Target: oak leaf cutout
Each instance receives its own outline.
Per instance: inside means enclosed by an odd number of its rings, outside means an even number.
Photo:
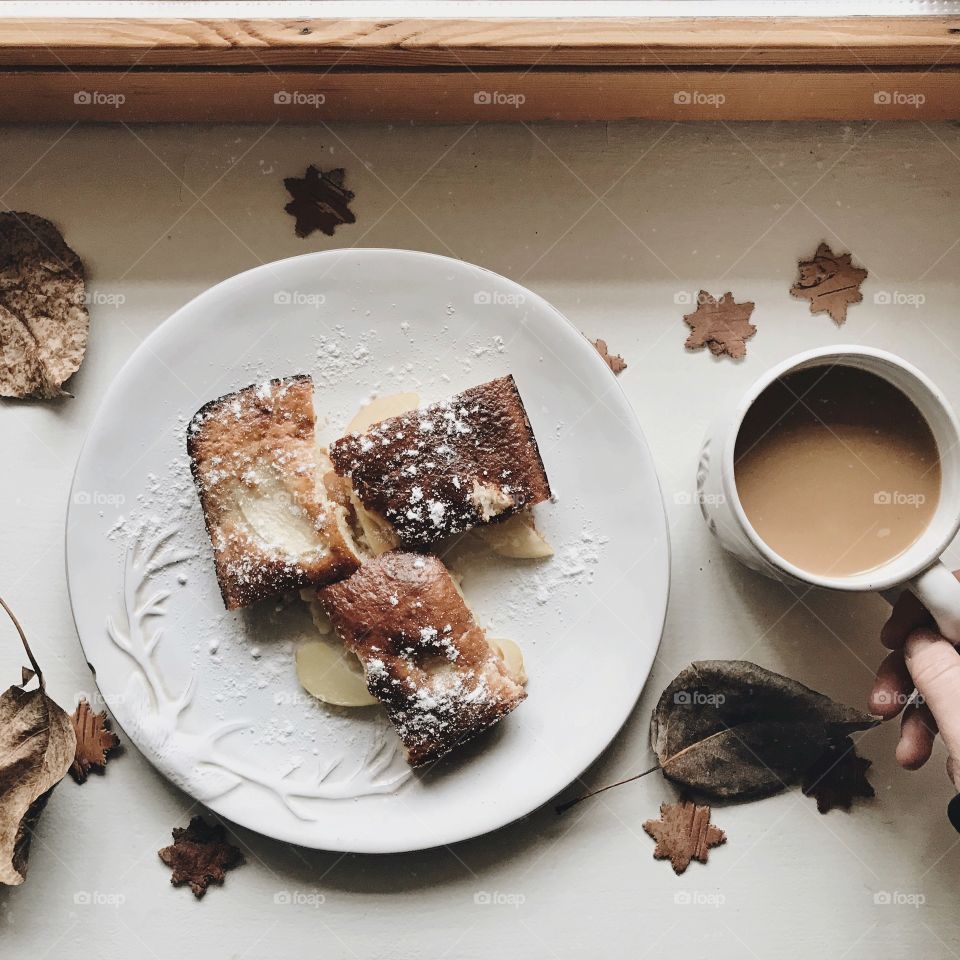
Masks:
[[[91,769],[103,771],[107,762],[109,752],[119,746],[120,742],[116,734],[110,730],[106,712],[94,713],[85,699],[81,699],[71,717],[77,743],[73,762],[70,768],[70,774],[78,784],[84,783]]]
[[[820,243],[812,260],[799,262],[799,278],[790,290],[792,297],[809,300],[811,314],[828,313],[839,326],[846,321],[848,306],[863,301],[860,286],[868,275],[868,270],[852,265],[850,253],[836,255],[826,243]]]
[[[614,374],[618,374],[628,367],[622,356],[609,353],[607,342],[601,338],[591,341],[602,358],[610,368]]]
[[[56,226],[44,218],[26,212],[0,211],[0,397],[54,399],[68,395],[61,386],[80,366],[86,350],[89,328],[89,315],[85,303],[84,266],[78,255],[68,246]]]
[[[293,199],[284,207],[285,211],[296,219],[295,230],[297,236],[305,238],[317,229],[329,236],[333,236],[336,227],[345,223],[354,223],[356,218],[349,205],[356,195],[344,187],[345,169],[339,168],[323,172],[311,163],[303,178],[288,177],[284,179],[284,186]]]
[[[748,322],[755,306],[753,302],[736,303],[731,292],[726,293],[718,300],[702,289],[697,296],[697,309],[683,318],[692,331],[684,344],[688,349],[695,350],[707,346],[715,356],[727,355],[735,359],[742,359],[746,352],[745,342],[756,333],[756,326]]]
[[[659,820],[646,820],[642,828],[657,842],[653,855],[655,859],[669,859],[676,875],[682,874],[693,859],[707,864],[709,849],[727,842],[725,833],[710,822],[711,808],[707,805],[699,805],[691,801],[682,801],[675,803],[661,803]]]
[[[158,851],[161,860],[172,869],[171,884],[176,887],[189,883],[197,900],[203,897],[210,883],[223,885],[226,871],[241,865],[246,861],[240,850],[226,840],[225,828],[219,824],[211,826],[200,816],[194,816],[187,827],[172,829],[173,844]]]
[[[876,792],[865,776],[872,762],[858,755],[851,737],[845,737],[826,746],[822,754],[806,773],[802,785],[803,795],[816,797],[819,813],[825,814],[835,807],[850,811],[854,797],[873,798]]]

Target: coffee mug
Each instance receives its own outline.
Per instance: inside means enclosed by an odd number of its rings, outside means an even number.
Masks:
[[[939,558],[960,529],[960,424],[942,392],[917,368],[891,353],[862,346],[846,345],[813,349],[791,357],[764,373],[740,398],[720,410],[706,434],[697,471],[698,502],[709,529],[729,552],[750,568],[787,584],[815,586],[844,591],[879,591],[892,603],[903,589],[911,589],[932,613],[943,635],[955,643],[960,643],[960,584]],[[938,505],[924,531],[909,547],[891,560],[869,571],[843,576],[825,576],[803,570],[777,554],[755,531],[745,512],[737,490],[734,466],[735,444],[746,413],[764,390],[779,378],[798,370],[837,364],[851,366],[883,378],[904,393],[930,425],[940,455],[941,487]]]

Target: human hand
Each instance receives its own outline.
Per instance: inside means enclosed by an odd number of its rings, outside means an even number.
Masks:
[[[887,720],[904,711],[896,754],[898,762],[907,769],[917,769],[927,762],[932,752],[935,736],[939,732],[948,751],[947,772],[956,787],[960,791],[960,654],[954,646],[940,635],[930,614],[912,593],[904,592],[897,601],[888,620],[881,631],[881,642],[892,651],[880,666],[869,701],[871,712]],[[920,695],[917,700],[907,703],[915,689]],[[954,574],[960,580],[960,570]]]

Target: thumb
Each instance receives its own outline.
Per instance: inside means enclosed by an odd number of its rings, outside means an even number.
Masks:
[[[960,773],[960,655],[951,643],[934,630],[924,627],[911,632],[905,646],[905,662],[915,685],[937,722],[939,730],[949,754],[948,771],[960,790],[960,783],[957,778]]]

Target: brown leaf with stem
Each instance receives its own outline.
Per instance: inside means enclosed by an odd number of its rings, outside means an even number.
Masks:
[[[838,741],[828,744],[821,755],[805,774],[802,786],[803,795],[816,797],[819,813],[825,814],[835,807],[850,811],[854,797],[872,798],[876,795],[874,789],[867,779],[866,773],[871,765],[871,761],[858,755],[851,737],[844,737]]]
[[[356,218],[349,205],[356,195],[344,187],[345,171],[343,167],[323,172],[313,165],[309,165],[303,178],[284,178],[284,186],[293,198],[285,207],[285,211],[296,218],[295,231],[297,236],[304,238],[318,230],[332,237],[336,227],[345,223],[354,223]]]
[[[643,772],[581,796],[556,807],[558,814],[596,794],[660,770],[666,777],[696,795],[725,800],[746,800],[773,794],[802,782],[805,774],[819,758],[827,744],[880,723],[875,718],[833,700],[793,680],[746,660],[695,661],[679,673],[663,692],[651,716],[651,742],[659,764]]]
[[[627,363],[623,360],[622,356],[610,353],[606,341],[601,338],[591,341],[598,352],[603,359],[608,365],[614,374],[618,374],[627,368]]]
[[[202,898],[211,882],[223,886],[226,871],[243,864],[245,860],[240,850],[226,840],[226,831],[221,824],[210,826],[202,816],[194,816],[187,827],[172,829],[173,844],[158,851],[161,860],[172,868],[171,884],[175,886],[189,884],[196,898]]]
[[[52,790],[64,777],[74,757],[76,740],[70,718],[46,693],[44,677],[17,619],[1,597],[0,603],[16,627],[32,669],[22,668],[22,685],[11,687],[0,696],[0,884],[19,885],[25,880],[31,838]],[[23,688],[35,676],[38,681],[38,688],[28,691]]]
[[[105,768],[109,752],[119,746],[120,742],[116,734],[110,730],[106,712],[94,713],[85,699],[81,699],[71,719],[76,736],[76,747],[74,760],[70,768],[71,777],[79,784],[85,783],[90,770],[94,768],[102,772]]]
[[[736,303],[731,292],[727,292],[718,300],[702,289],[697,296],[697,309],[692,313],[684,316],[685,321],[692,331],[685,343],[686,348],[693,350],[708,347],[715,356],[727,355],[735,359],[742,359],[746,352],[745,341],[756,334],[756,327],[749,322],[755,305],[751,302]]]
[[[826,243],[820,243],[812,260],[799,262],[799,278],[790,289],[792,297],[809,300],[811,314],[828,313],[839,326],[846,320],[848,306],[863,301],[860,286],[868,275],[868,270],[852,265],[850,253],[836,255]]]
[[[676,874],[682,874],[693,859],[707,864],[709,849],[727,842],[725,833],[710,822],[711,808],[706,805],[698,805],[694,802],[682,800],[676,803],[661,803],[659,820],[646,820],[642,828],[657,842],[653,855],[655,859],[669,859]]]

